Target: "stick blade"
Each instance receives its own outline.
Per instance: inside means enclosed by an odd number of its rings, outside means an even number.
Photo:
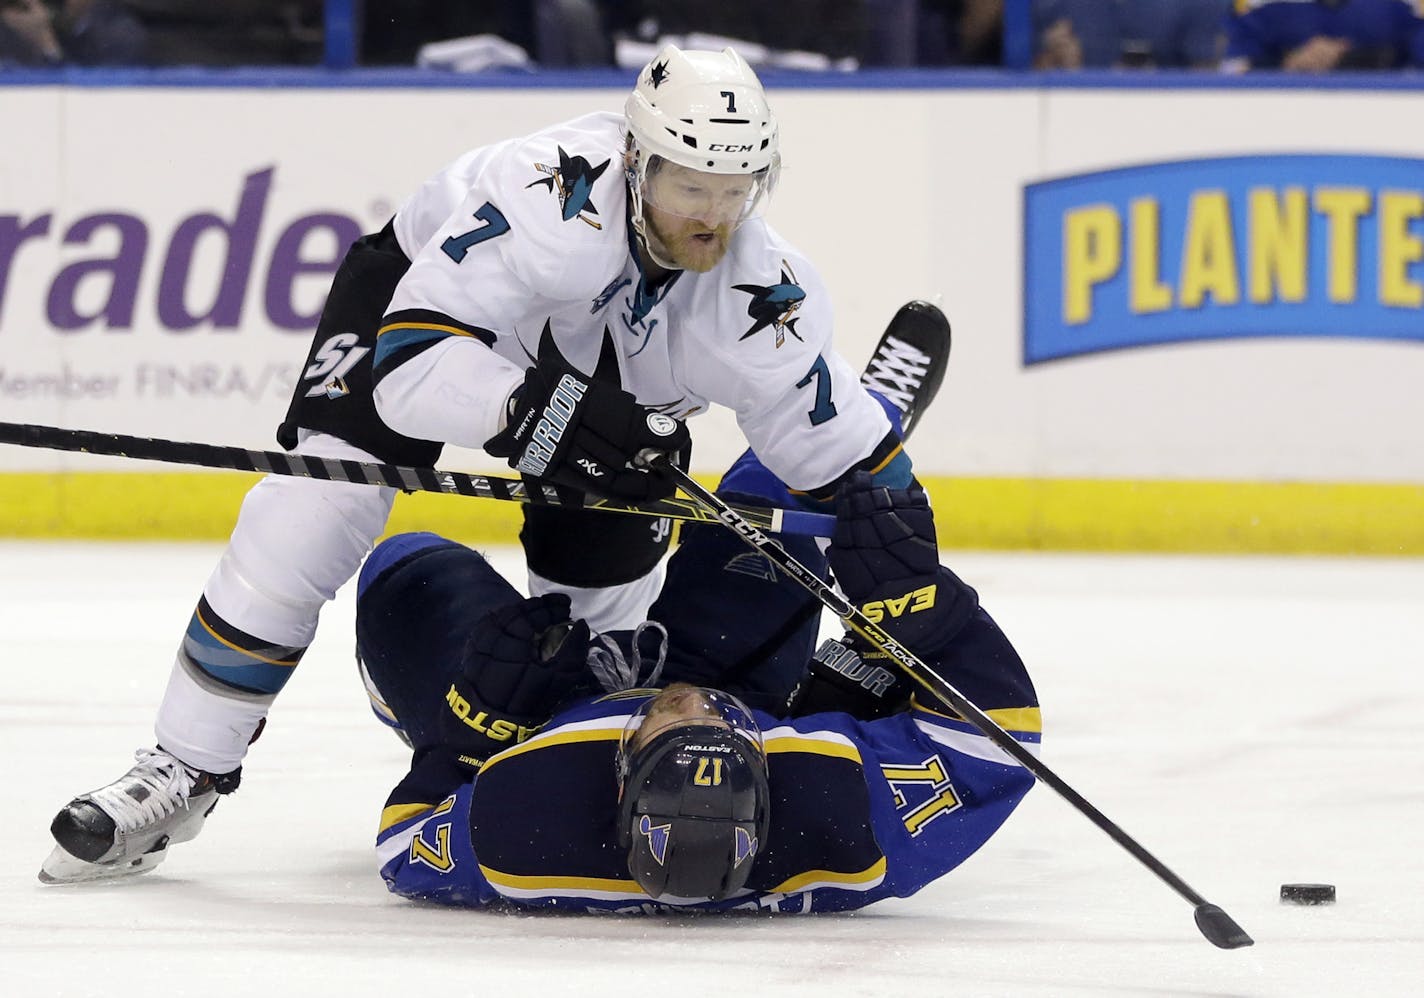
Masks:
[[[1194,917],[1200,931],[1215,946],[1225,949],[1234,949],[1253,945],[1254,941],[1229,915],[1216,905],[1204,903],[1195,908]]]

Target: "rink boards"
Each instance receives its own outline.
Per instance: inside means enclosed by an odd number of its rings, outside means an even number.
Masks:
[[[1100,85],[1023,87],[959,76],[921,87],[773,86],[787,165],[770,220],[816,260],[836,299],[839,349],[859,365],[897,305],[913,297],[938,298],[955,328],[955,354],[941,399],[918,427],[911,453],[940,506],[942,539],[948,546],[1424,554],[1424,391],[1424,135],[1400,125],[1424,112],[1424,91],[1176,86],[1150,91]],[[0,128],[28,139],[0,154],[0,419],[270,449],[336,261],[353,236],[379,226],[415,184],[461,150],[622,100],[613,86],[521,89],[383,86],[216,86],[233,80],[196,74],[200,86],[28,86],[0,88]],[[101,459],[0,447],[0,536],[224,537],[250,475],[172,473]],[[518,521],[512,506],[442,497],[409,497],[396,516],[475,538],[507,538]],[[711,477],[740,451],[742,439],[725,413],[694,420],[696,469]],[[447,453],[448,468],[503,471],[479,454]]]

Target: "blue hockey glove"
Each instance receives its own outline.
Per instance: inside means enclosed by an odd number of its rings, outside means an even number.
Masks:
[[[508,426],[483,444],[490,455],[504,458],[523,475],[600,496],[634,503],[673,496],[676,486],[665,468],[648,466],[650,458],[667,453],[684,469],[690,456],[691,439],[684,422],[644,406],[616,384],[616,358],[607,349],[593,377],[585,375],[562,358],[546,325],[536,365],[527,372],[525,382],[512,400]]]
[[[847,598],[858,606],[869,619],[922,657],[940,649],[962,627],[977,606],[977,594],[939,563],[935,525],[926,494],[917,482],[904,491],[873,486],[870,474],[858,471],[843,483],[836,496],[836,523],[828,556],[832,571]],[[886,657],[857,637],[855,646],[867,660],[883,661]]]
[[[552,594],[502,606],[490,612],[477,624],[466,643],[460,676],[450,685],[440,716],[441,743],[454,751],[460,763],[475,770],[495,753],[525,740],[547,721],[560,703],[594,687],[585,663],[591,634],[585,621],[569,621],[570,600],[565,594]]]

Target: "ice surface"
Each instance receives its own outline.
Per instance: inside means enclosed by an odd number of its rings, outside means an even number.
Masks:
[[[0,995],[236,996],[445,994],[626,995],[651,988],[757,995],[1204,996],[1424,995],[1424,562],[1329,559],[1217,559],[949,553],[946,560],[973,584],[1029,663],[1045,708],[1044,758],[1061,776],[1257,939],[1253,949],[1217,951],[1194,928],[1191,908],[1047,788],[1037,788],[1002,832],[960,870],[915,897],[846,916],[697,919],[494,915],[421,906],[388,895],[376,873],[371,842],[384,795],[403,772],[404,749],[370,717],[352,665],[352,592],[343,590],[248,759],[241,792],[224,800],[198,841],[175,848],[158,871],[121,885],[49,888],[35,881],[54,811],[73,795],[121,775],[135,748],[151,743],[151,722],[180,634],[219,549],[207,545],[0,543],[0,621],[6,690],[0,701],[6,808],[0,827]],[[1282,882],[1334,882],[1340,902],[1316,909],[1280,905]]]

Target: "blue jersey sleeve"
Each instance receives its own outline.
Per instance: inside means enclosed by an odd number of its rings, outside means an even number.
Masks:
[[[909,897],[962,864],[993,836],[1031,788],[1035,777],[980,733],[958,720],[916,706],[907,713],[864,723],[839,714],[813,715],[793,723],[809,732],[839,731],[857,748],[868,792],[870,829],[882,860],[858,883],[822,883],[811,885],[793,904],[794,911],[842,911],[860,908],[888,897]],[[1041,727],[1037,705],[990,712],[1015,738],[1036,753]]]
[[[486,881],[474,852],[469,831],[472,788],[464,771],[444,754],[432,753],[417,761],[408,775],[391,794],[382,813],[376,846],[380,872],[390,891],[401,896],[465,906],[483,906],[499,897]]]
[[[389,807],[383,812],[381,829],[377,841],[377,853],[381,874],[391,892],[408,898],[434,901],[463,906],[482,906],[497,899],[498,895],[485,879],[471,845],[469,832],[471,785],[466,785],[434,806],[401,808]]]
[[[875,832],[887,858],[887,893],[907,897],[961,864],[990,839],[1034,785],[1034,777],[981,733],[963,722],[928,711],[914,710],[878,732],[873,746],[878,773],[867,767]],[[1036,754],[1041,727],[1037,706],[1000,714],[999,721],[1019,741]]]

